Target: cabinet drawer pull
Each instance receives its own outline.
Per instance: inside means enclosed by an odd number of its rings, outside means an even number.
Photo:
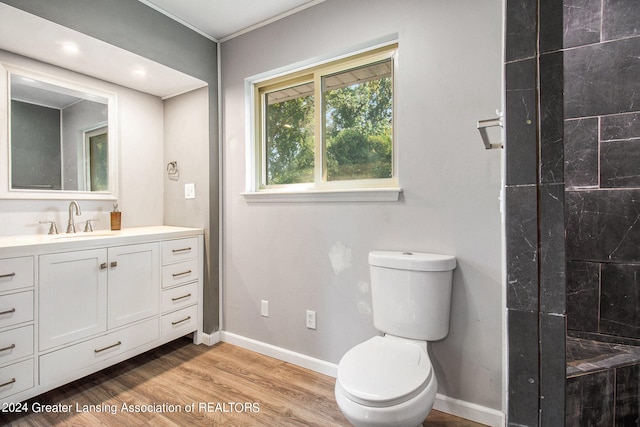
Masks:
[[[16,309],[14,308],[0,312],[0,315],[2,315],[14,313],[16,312]]]
[[[188,293],[188,294],[178,297],[174,297],[173,296],[172,301],[179,301],[179,300],[191,297],[191,293]]]
[[[14,344],[12,344],[8,346],[3,348],[0,348],[0,352],[10,350],[15,348],[17,346]]]
[[[112,261],[110,264],[111,267],[114,268],[112,267],[117,267],[117,261]]]
[[[173,326],[174,326],[187,321],[191,319],[191,316],[187,316],[187,317],[181,320],[173,322],[171,322]]]
[[[16,382],[16,380],[17,379],[13,378],[12,379],[4,383],[0,384],[0,387],[4,387],[12,384]]]
[[[15,273],[9,273],[7,274],[2,274],[0,275],[0,279],[4,278],[8,278],[13,277],[17,274]]]
[[[192,270],[188,270],[180,273],[175,273],[171,275],[175,278],[182,276],[187,275],[192,273]]]
[[[171,251],[175,254],[178,253],[191,251],[191,247],[185,247],[187,248],[174,249]]]
[[[107,263],[101,263],[100,265],[100,269],[103,270],[107,268]]]
[[[95,353],[99,353],[107,350],[118,346],[122,344],[121,340],[120,342],[119,340],[118,342],[109,346],[99,349],[95,349],[94,351]]]

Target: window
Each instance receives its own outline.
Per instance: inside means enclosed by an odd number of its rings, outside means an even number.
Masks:
[[[259,191],[316,191],[381,188],[397,188],[394,160],[394,76],[394,62],[397,45],[392,45],[320,65],[254,84],[255,188]]]

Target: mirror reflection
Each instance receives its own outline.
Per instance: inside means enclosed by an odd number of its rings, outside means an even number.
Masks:
[[[10,189],[15,190],[29,190],[48,191],[53,190],[72,191],[105,192],[109,191],[109,146],[108,123],[108,98],[57,85],[16,74],[10,74]]]

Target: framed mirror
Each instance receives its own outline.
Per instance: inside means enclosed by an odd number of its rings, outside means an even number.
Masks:
[[[1,141],[0,159],[7,167],[0,181],[0,197],[14,199],[85,199],[106,200],[117,199],[118,157],[116,99],[115,94],[37,73],[4,65],[6,72],[4,88],[6,103],[6,114],[1,114],[7,125],[6,143]]]

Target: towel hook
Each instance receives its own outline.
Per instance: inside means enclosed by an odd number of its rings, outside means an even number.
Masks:
[[[178,180],[179,176],[179,172],[178,168],[177,161],[172,161],[167,164],[167,171],[169,179],[176,180]]]

